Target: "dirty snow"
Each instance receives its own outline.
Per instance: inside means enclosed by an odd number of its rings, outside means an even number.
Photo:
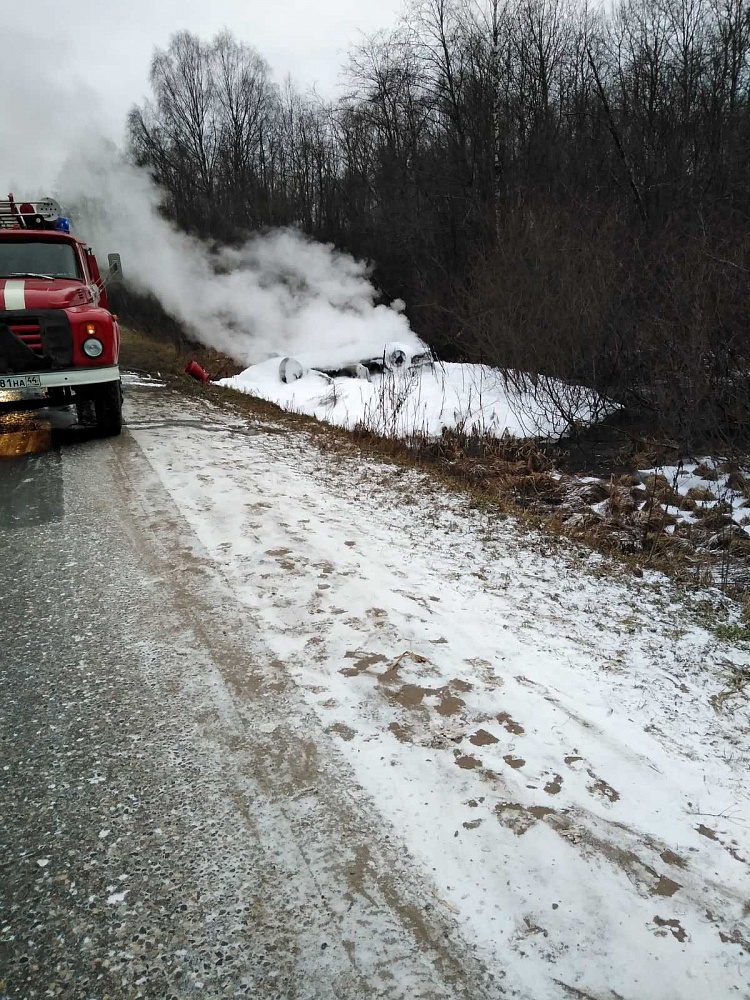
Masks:
[[[252,431],[205,405],[191,409],[189,426],[176,423],[166,432],[150,393],[129,410],[132,432],[221,578],[245,606],[272,658],[282,661],[338,744],[341,759],[383,816],[383,835],[401,843],[423,876],[425,905],[447,906],[483,961],[503,975],[506,993],[539,1000],[577,996],[608,1000],[699,1000],[750,996],[750,793],[748,789],[750,714],[741,679],[750,668],[750,650],[718,641],[705,615],[724,613],[717,595],[690,599],[653,573],[640,580],[610,570],[601,558],[520,530],[516,524],[468,507],[465,499],[436,490],[423,474],[364,461],[338,462],[314,451],[305,437]]]
[[[143,372],[133,372],[125,370],[121,370],[121,379],[123,386],[127,387],[150,388],[163,388],[165,384],[160,378]]]
[[[602,401],[583,387],[557,385],[569,403],[569,417],[564,417],[543,405],[530,384],[529,391],[517,392],[506,385],[499,370],[482,365],[438,363],[371,375],[371,381],[343,376],[332,378],[308,368],[303,378],[286,385],[279,377],[279,357],[246,369],[236,376],[218,381],[219,385],[269,400],[284,409],[313,416],[320,420],[351,429],[358,426],[386,437],[439,436],[444,428],[471,431],[498,436],[557,438],[569,430],[571,419],[584,425],[604,414]]]

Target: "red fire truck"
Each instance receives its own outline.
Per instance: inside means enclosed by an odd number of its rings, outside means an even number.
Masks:
[[[116,317],[109,311],[106,285],[122,277],[119,255],[111,254],[107,273],[102,275],[91,247],[70,232],[70,224],[55,201],[49,198],[34,202],[16,201],[11,194],[0,206],[0,409],[76,405],[79,422],[105,436],[121,433],[122,390],[118,362],[120,335]]]

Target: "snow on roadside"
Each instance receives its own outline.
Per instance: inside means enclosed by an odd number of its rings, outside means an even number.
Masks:
[[[750,470],[735,468],[732,472],[726,470],[726,464],[719,459],[704,456],[697,461],[686,462],[678,466],[666,466],[641,471],[640,476],[644,481],[650,476],[663,476],[682,502],[671,505],[667,508],[680,524],[692,525],[711,514],[724,514],[728,522],[733,521],[745,534],[750,535]]]
[[[143,372],[133,372],[125,370],[121,370],[121,379],[123,386],[133,388],[133,387],[144,388],[164,388],[165,382],[159,378]]]
[[[750,652],[721,642],[697,623],[674,588],[657,577],[614,579],[597,556],[586,556],[468,508],[461,498],[435,491],[423,474],[365,462],[337,463],[311,450],[305,437],[238,433],[208,406],[197,410],[207,429],[173,427],[168,437],[144,423],[133,434],[223,578],[248,609],[272,655],[284,661],[385,819],[384,832],[400,838],[423,871],[427,900],[450,908],[485,960],[522,996],[542,1000],[578,995],[637,1000],[703,1000],[707,997],[747,997],[750,978],[750,800],[747,787],[750,711],[741,692],[717,711],[712,704],[734,672],[750,669]],[[145,422],[152,402],[144,398],[133,404]]]
[[[469,432],[474,425],[480,433],[500,436],[558,438],[569,429],[571,419],[584,425],[601,413],[602,403],[594,394],[581,387],[556,385],[569,403],[570,416],[564,417],[545,406],[529,386],[529,391],[517,392],[506,386],[499,370],[482,365],[445,363],[411,367],[405,370],[372,375],[371,381],[343,376],[333,378],[308,369],[303,378],[287,384],[279,378],[279,358],[274,358],[245,370],[235,377],[219,380],[219,385],[263,398],[285,409],[313,416],[320,420],[351,429],[358,425],[383,436],[404,438],[416,435],[439,436],[444,428],[464,428]]]

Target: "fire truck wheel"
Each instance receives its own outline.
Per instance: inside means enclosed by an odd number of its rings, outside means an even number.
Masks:
[[[119,435],[122,427],[122,395],[121,382],[117,381],[104,383],[96,387],[92,395],[97,433],[102,437]]]

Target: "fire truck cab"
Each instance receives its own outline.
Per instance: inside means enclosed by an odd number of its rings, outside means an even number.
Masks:
[[[106,285],[122,277],[119,256],[111,254],[106,275],[102,275],[92,249],[70,231],[70,223],[53,199],[20,203],[11,196],[0,204],[0,409],[23,409],[76,405],[79,423],[94,428],[101,436],[121,433],[122,393],[119,366],[120,333],[116,317],[109,310]]]

